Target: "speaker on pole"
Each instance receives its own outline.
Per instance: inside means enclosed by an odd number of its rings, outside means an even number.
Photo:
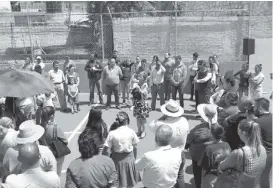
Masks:
[[[249,38],[244,38],[243,41],[243,54],[245,55],[249,55],[247,56],[254,54],[255,52],[255,39]]]

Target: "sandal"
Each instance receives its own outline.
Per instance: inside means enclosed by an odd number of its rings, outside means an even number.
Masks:
[[[142,132],[140,135],[140,139],[141,139],[145,138],[146,134],[146,132]]]

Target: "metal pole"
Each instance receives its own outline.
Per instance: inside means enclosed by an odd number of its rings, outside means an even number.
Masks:
[[[251,35],[251,13],[252,7],[252,3],[250,0],[249,5],[249,24],[248,35],[249,39]]]
[[[177,1],[175,1],[175,55],[177,55]]]
[[[30,24],[29,13],[28,15],[29,11],[28,6],[27,7],[27,15],[28,27],[29,37],[31,49],[31,53],[32,61],[34,61],[34,57],[33,48],[32,42],[31,31]]]
[[[101,41],[102,45],[101,43],[102,49],[102,62],[104,62],[104,35],[103,30],[104,32],[103,27],[103,22],[102,7],[103,3],[101,3],[101,7],[100,8],[101,12],[100,16],[101,28]]]

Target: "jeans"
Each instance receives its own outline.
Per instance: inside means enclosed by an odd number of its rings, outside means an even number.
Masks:
[[[102,95],[101,85],[100,80],[94,79],[89,79],[89,81],[90,95],[89,102],[93,102],[94,100],[94,93],[95,87],[96,85],[99,97],[100,102],[104,101],[103,100]]]
[[[120,80],[120,87],[122,95],[122,96],[124,103],[126,99],[129,100],[129,86],[130,80]],[[126,96],[127,94],[127,98]]]
[[[164,96],[164,87],[162,82],[161,84],[155,85],[157,84],[153,84],[151,87],[151,92],[152,96],[151,107],[153,109],[155,109],[157,94],[159,95],[160,99],[160,105],[163,105],[165,103]]]
[[[164,89],[165,97],[165,101],[168,101],[170,99],[171,91],[172,91],[171,87],[171,83],[169,79],[164,79]]]
[[[194,84],[192,83],[194,79],[194,76],[190,76],[190,80],[189,78],[190,82],[190,86],[191,85],[190,89],[191,99],[193,99],[194,93],[195,88],[194,90]]]
[[[115,98],[115,102],[116,106],[119,106],[119,99],[118,90],[119,84],[114,84],[116,85],[106,85],[106,87],[107,101],[106,106],[110,106],[111,104],[111,96],[113,92]]]
[[[172,86],[172,99],[175,100],[176,100],[177,91],[179,94],[180,106],[184,108],[184,104],[183,93],[183,86]]]
[[[61,108],[64,109],[67,107],[66,104],[66,99],[64,95],[64,86],[61,82],[61,84],[54,84],[54,88],[57,94],[58,101]]]

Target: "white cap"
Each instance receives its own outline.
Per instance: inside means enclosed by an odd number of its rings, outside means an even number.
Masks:
[[[36,59],[42,59],[41,56],[37,56]]]

